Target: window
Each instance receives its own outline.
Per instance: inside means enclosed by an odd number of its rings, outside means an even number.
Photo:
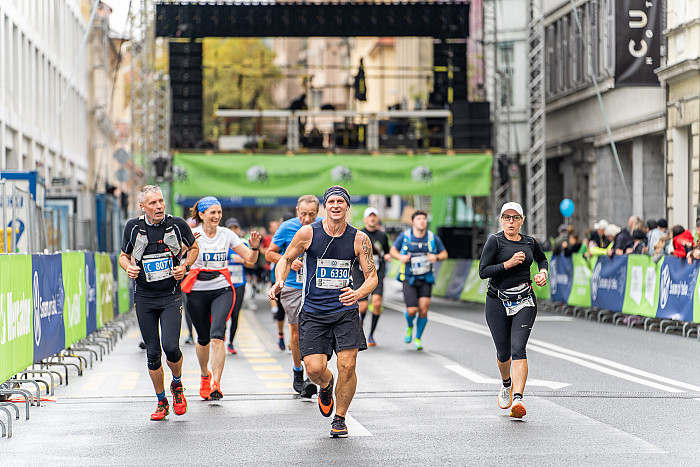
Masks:
[[[509,107],[513,106],[513,85],[514,63],[514,46],[513,42],[503,42],[499,44],[498,70],[500,79],[500,103],[502,107]]]

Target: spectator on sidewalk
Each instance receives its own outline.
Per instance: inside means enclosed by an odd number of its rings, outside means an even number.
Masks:
[[[655,246],[657,241],[668,234],[669,236],[667,220],[662,218],[657,220],[657,228],[650,233],[649,237],[649,245]]]
[[[568,239],[569,234],[568,230],[568,226],[565,224],[561,224],[558,228],[558,236],[553,239],[552,253],[554,257],[555,256],[562,253],[563,249],[563,245]]]
[[[681,232],[677,234],[679,235],[674,235],[672,243],[673,245],[673,249],[672,254],[677,257],[682,258],[686,258],[688,253],[693,249],[695,245],[693,241],[692,233],[688,230],[684,230]],[[673,231],[676,232],[678,227],[683,228],[680,226],[674,226]]]
[[[646,235],[644,234],[643,230],[635,229],[632,233],[633,245],[626,250],[626,254],[646,254],[648,251]]]
[[[693,233],[693,238],[695,245],[699,244],[700,242],[700,217],[696,218],[696,228],[694,232]]]
[[[563,243],[563,252],[565,256],[570,256],[574,253],[585,252],[585,248],[575,232],[571,232],[569,235],[568,240]],[[584,251],[581,251],[583,247]]]
[[[590,245],[589,243],[589,248],[593,247],[606,248],[610,243],[607,239],[605,235],[605,230],[609,224],[608,220],[602,219],[594,224],[594,229],[590,236],[590,241],[595,242],[595,245]]]
[[[611,257],[614,255],[624,255],[628,248],[632,247],[634,243],[630,232],[626,229],[621,229],[615,225],[619,231],[614,238],[612,247],[607,252],[608,256]]]

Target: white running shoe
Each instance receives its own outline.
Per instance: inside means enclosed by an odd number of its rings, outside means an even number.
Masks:
[[[511,407],[512,403],[512,383],[510,387],[501,386],[498,397],[498,404],[501,409],[507,409]]]
[[[526,414],[526,410],[524,406],[522,398],[516,398],[511,407],[510,417],[519,419],[523,418]]]

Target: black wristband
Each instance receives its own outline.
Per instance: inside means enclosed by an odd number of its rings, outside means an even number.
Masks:
[[[251,246],[251,250],[255,251],[259,251],[259,247],[253,248]]]

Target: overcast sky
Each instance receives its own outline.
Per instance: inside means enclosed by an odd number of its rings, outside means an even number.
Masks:
[[[110,20],[110,28],[115,31],[121,33],[125,32],[125,26],[127,23],[127,15],[129,8],[129,4],[130,0],[103,0],[103,2],[110,6],[113,10]],[[139,4],[139,0],[133,0],[132,8],[136,8]]]

